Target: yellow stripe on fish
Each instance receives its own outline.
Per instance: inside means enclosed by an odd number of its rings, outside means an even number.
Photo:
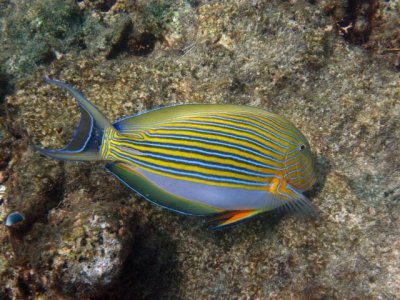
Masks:
[[[302,193],[310,189],[316,180],[312,156],[307,140],[289,121],[275,114],[253,107],[233,105],[192,104],[161,108],[133,116],[127,117],[112,124],[80,93],[68,85],[57,80],[47,79],[47,81],[70,92],[79,101],[82,117],[73,139],[67,147],[62,150],[49,150],[37,148],[40,153],[54,158],[66,160],[103,160],[108,162],[106,168],[121,181],[151,202],[174,211],[195,215],[220,214],[218,229],[241,221],[263,212],[283,207],[298,212],[312,211],[313,207]]]

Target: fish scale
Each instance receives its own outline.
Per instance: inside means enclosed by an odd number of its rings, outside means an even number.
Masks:
[[[195,123],[200,117],[197,115],[192,123],[190,114],[183,120],[181,119],[175,123],[180,123],[184,122],[186,126],[183,130],[177,130],[173,123],[169,123],[167,127],[158,121],[156,125],[151,126],[146,132],[152,132],[152,136],[156,136],[160,137],[158,146],[155,150],[152,146],[152,140],[148,133],[143,140],[133,143],[129,143],[124,135],[120,136],[116,132],[111,130],[106,133],[112,137],[107,139],[112,141],[104,144],[114,151],[114,155],[121,157],[127,157],[139,164],[144,163],[149,168],[154,165],[154,172],[162,173],[159,169],[166,170],[164,175],[171,174],[177,175],[176,170],[186,170],[185,175],[187,180],[193,180],[200,172],[202,175],[200,180],[204,183],[225,186],[231,186],[233,180],[222,180],[232,178],[244,180],[242,186],[235,184],[236,187],[248,188],[249,185],[259,185],[264,186],[267,178],[275,175],[269,172],[271,168],[278,168],[282,170],[284,168],[283,163],[284,154],[282,153],[278,159],[268,161],[264,160],[266,156],[270,157],[271,151],[267,148],[261,148],[254,150],[254,146],[250,142],[242,143],[242,145],[247,147],[240,151],[241,156],[245,156],[250,151],[259,152],[259,158],[264,157],[262,174],[243,175],[248,172],[249,164],[242,164],[242,169],[229,160],[224,161],[212,152],[208,157],[203,155],[201,156],[187,149],[185,155],[181,153],[180,144],[173,149],[162,150],[163,143],[169,144],[172,139],[180,139],[185,140],[185,145],[190,145],[191,142],[189,132],[193,133],[193,129],[198,128],[199,123]],[[225,143],[218,148],[219,153],[226,154],[231,149],[237,147],[237,136],[232,132],[230,137],[224,139]],[[137,155],[133,158],[128,155],[127,151],[121,151],[121,146],[129,146],[140,151],[144,155]],[[203,149],[210,149],[210,143],[212,139],[203,139],[196,145]],[[210,177],[210,182],[204,181],[205,176],[211,173],[215,175],[221,174],[223,177]],[[250,132],[247,138],[252,138]],[[209,114],[206,110],[204,114]],[[153,154],[156,150],[158,154]],[[214,160],[214,164],[209,162]],[[182,174],[181,179],[185,179]],[[214,133],[213,137],[218,136]],[[109,156],[104,158],[108,160]]]

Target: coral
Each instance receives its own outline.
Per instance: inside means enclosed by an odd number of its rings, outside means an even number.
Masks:
[[[85,1],[81,1],[79,2],[83,2],[89,6],[99,10],[103,12],[106,12],[110,10],[117,1],[115,0],[87,0]]]
[[[60,209],[51,211],[48,216],[47,225],[36,224],[24,240],[16,245],[19,259],[28,258],[35,272],[41,275],[41,286],[46,289],[52,289],[55,294],[68,295],[79,298],[97,295],[110,285],[120,273],[132,243],[132,237],[134,226],[132,210],[116,203],[109,203],[89,202],[90,194],[80,190],[68,195],[62,202],[70,209]]]
[[[92,55],[96,54],[97,55],[101,54],[105,59],[111,59],[115,57],[125,48],[132,30],[132,21],[128,14],[120,13],[115,17],[108,19],[103,22],[99,22],[100,14],[94,13],[89,17],[87,19],[83,31],[85,35],[85,43],[88,52]]]

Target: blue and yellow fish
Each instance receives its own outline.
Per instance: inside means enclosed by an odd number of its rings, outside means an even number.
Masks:
[[[47,82],[55,85],[71,93],[78,101],[81,113],[81,119],[71,142],[63,150],[50,150],[35,147],[41,154],[57,159],[82,161],[101,160],[106,162],[106,169],[126,185],[151,202],[165,208],[185,214],[203,216],[216,215],[217,229],[239,222],[263,212],[281,208],[302,213],[314,210],[313,206],[302,193],[310,189],[316,181],[312,157],[308,141],[292,123],[277,115],[254,107],[223,104],[191,104],[160,108],[137,115],[125,117],[111,124],[102,113],[79,92],[70,86],[57,80],[46,78]]]

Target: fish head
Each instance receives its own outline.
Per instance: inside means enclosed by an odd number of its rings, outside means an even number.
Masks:
[[[296,144],[289,148],[286,155],[285,166],[285,173],[284,177],[289,184],[295,189],[300,192],[303,192],[311,189],[317,180],[315,167],[313,155],[311,151],[310,144],[304,136],[300,131],[296,130]]]

